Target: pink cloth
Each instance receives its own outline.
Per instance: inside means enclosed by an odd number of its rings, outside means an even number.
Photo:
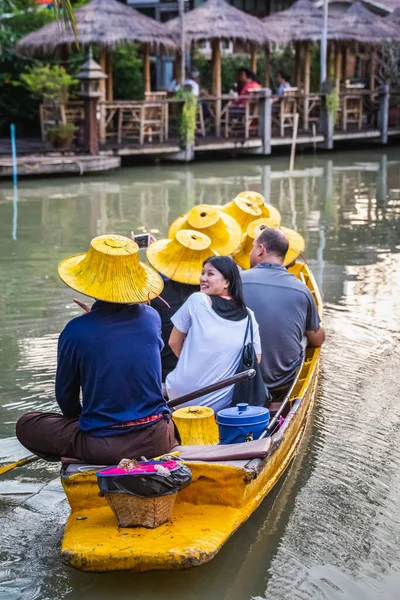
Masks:
[[[103,470],[98,473],[100,475],[124,475],[128,474],[133,475],[157,473],[156,466],[161,466],[171,471],[175,469],[180,465],[175,461],[171,460],[162,462],[160,461],[153,463],[152,462],[140,463],[133,470],[127,471],[121,468],[115,467]]]

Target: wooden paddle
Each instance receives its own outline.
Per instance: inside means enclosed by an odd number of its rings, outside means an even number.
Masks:
[[[250,369],[237,374],[236,374],[231,377],[211,385],[205,387],[199,390],[194,391],[185,395],[174,399],[167,402],[168,407],[172,409],[179,405],[198,398],[202,396],[235,384],[247,379],[253,378],[257,372],[253,369]]]
[[[15,468],[20,467],[35,461],[40,460],[40,457],[39,457],[35,455],[31,454],[11,464],[1,467],[0,468],[0,476],[14,469]]]
[[[181,404],[195,399],[205,395],[224,388],[239,382],[245,379],[251,378],[255,376],[255,369],[250,369],[214,384],[208,386],[167,402],[168,408],[174,408]],[[0,468],[0,476],[18,467],[40,460],[40,457],[31,454],[11,464],[1,467]]]

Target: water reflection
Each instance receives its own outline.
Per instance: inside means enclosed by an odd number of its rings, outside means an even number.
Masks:
[[[399,549],[400,527],[398,516],[400,451],[400,410],[396,405],[400,299],[400,163],[394,150],[379,154],[340,154],[326,159],[299,157],[296,171],[289,176],[286,159],[275,158],[267,163],[248,161],[132,169],[101,177],[23,181],[18,184],[18,240],[9,235],[17,221],[12,185],[0,184],[0,438],[12,437],[16,418],[29,408],[54,408],[53,392],[57,337],[65,322],[81,311],[72,302],[73,293],[59,282],[55,267],[66,255],[86,250],[91,237],[111,231],[129,236],[130,231],[155,230],[165,236],[171,221],[197,203],[223,204],[246,188],[259,191],[282,212],[282,224],[299,230],[306,239],[306,257],[311,265],[324,296],[329,337],[323,359],[323,372],[313,427],[288,477],[212,563],[201,569],[183,573],[150,574],[139,577],[128,574],[93,576],[64,569],[58,559],[57,550],[66,509],[53,482],[56,470],[41,463],[9,476],[9,492],[0,499],[0,521],[4,520],[2,557],[8,564],[0,573],[0,595],[9,598],[104,598],[118,591],[119,598],[131,598],[133,585],[136,598],[230,598],[369,598],[369,590],[390,594],[400,563]],[[36,497],[32,485],[49,483]],[[40,503],[47,508],[44,516],[37,508]],[[15,482],[22,487],[17,498]],[[34,540],[41,539],[40,552]]]

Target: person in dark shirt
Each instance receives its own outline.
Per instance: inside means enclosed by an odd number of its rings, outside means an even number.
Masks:
[[[74,458],[94,464],[116,464],[123,458],[153,457],[168,452],[177,444],[170,412],[162,395],[160,352],[163,346],[160,317],[154,309],[142,304],[160,294],[163,287],[162,279],[152,268],[139,262],[137,244],[127,238],[116,236],[99,236],[92,241],[88,253],[74,256],[62,261],[59,266],[59,274],[62,280],[72,288],[97,299],[89,312],[70,321],[60,335],[58,345],[58,360],[56,378],[56,399],[62,413],[29,413],[19,419],[16,429],[17,436],[21,443],[37,455],[48,460],[58,460],[62,457]]]
[[[151,301],[151,305],[158,313],[161,319],[161,333],[164,346],[161,352],[162,372],[162,380],[164,383],[168,374],[175,369],[178,359],[170,347],[168,343],[173,327],[171,319],[177,311],[194,292],[198,292],[200,289],[199,285],[193,285],[182,283],[169,279],[163,277],[164,281],[164,289],[160,296]]]

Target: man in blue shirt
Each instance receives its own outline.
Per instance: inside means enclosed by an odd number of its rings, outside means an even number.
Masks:
[[[154,309],[141,303],[156,297],[163,289],[162,279],[152,268],[139,262],[137,243],[117,235],[95,237],[88,252],[65,259],[59,266],[59,275],[67,285],[80,292],[98,298],[89,312],[72,320],[66,325],[59,338],[56,380],[56,399],[62,413],[29,413],[19,419],[16,430],[19,440],[35,454],[49,460],[59,460],[61,456],[77,459],[94,464],[116,464],[123,458],[153,457],[168,452],[177,444],[170,412],[162,395],[160,352],[163,346],[160,317]]]
[[[262,350],[262,356],[260,366],[264,381],[271,391],[291,383],[302,360],[306,344],[316,347],[323,344],[325,336],[313,297],[309,289],[283,266],[284,259],[288,249],[288,240],[281,230],[274,228],[267,228],[262,231],[254,241],[250,257],[251,269],[241,273],[245,303],[254,313],[259,326]]]

